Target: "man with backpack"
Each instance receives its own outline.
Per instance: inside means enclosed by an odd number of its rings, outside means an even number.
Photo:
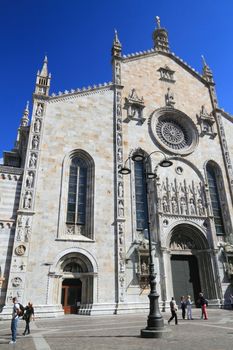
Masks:
[[[8,343],[10,344],[14,344],[16,343],[17,329],[19,317],[21,313],[20,305],[17,301],[17,298],[15,297],[12,299],[13,305],[12,315],[11,326],[12,340]]]

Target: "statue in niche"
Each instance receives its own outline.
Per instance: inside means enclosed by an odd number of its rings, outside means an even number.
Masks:
[[[118,154],[117,152],[118,158],[118,162],[122,162],[122,151],[119,147],[118,149]]]
[[[19,216],[18,221],[18,225],[20,228],[23,224],[23,217],[21,216]]]
[[[124,204],[122,200],[119,200],[118,207],[118,209],[119,217],[123,217],[124,215]]]
[[[33,172],[29,172],[26,177],[26,187],[31,188],[33,187],[34,177],[34,176]]]
[[[118,195],[119,197],[123,197],[123,186],[122,182],[119,182],[118,187]]]
[[[35,135],[32,140],[32,148],[34,149],[38,149],[39,144],[39,140],[38,136]]]
[[[178,207],[177,202],[175,197],[172,197],[171,204],[172,208],[172,212],[173,214],[177,214],[178,212]]]
[[[123,287],[124,287],[124,277],[120,277],[120,286]]]
[[[34,132],[39,133],[41,128],[41,121],[38,119],[36,119],[34,125]]]
[[[115,77],[116,84],[120,84],[121,83],[121,79],[120,74],[121,74],[120,65],[121,64],[117,63],[116,62],[115,73],[116,79]]]
[[[167,95],[166,93],[165,98],[166,106],[174,107],[175,103],[174,99],[174,95],[171,91],[169,87],[167,90]]]
[[[139,108],[137,106],[133,105],[131,105],[131,116],[134,118],[140,118]]]
[[[186,215],[187,213],[187,207],[186,202],[184,197],[181,197],[180,202],[180,207],[181,213],[182,215]]]
[[[166,196],[164,196],[162,201],[162,205],[163,211],[164,213],[168,213],[169,212],[168,201]]]
[[[190,213],[191,215],[195,215],[196,214],[196,210],[194,202],[194,199],[192,198],[190,198],[189,205]]]
[[[200,197],[197,202],[198,215],[201,216],[203,216],[205,213],[203,205],[202,200]]]
[[[119,104],[121,101],[121,93],[119,92],[117,92],[117,99],[116,99]]]
[[[38,116],[42,116],[43,112],[43,105],[39,103],[38,103],[36,111],[36,115]]]
[[[125,266],[123,261],[120,261],[120,272],[124,272],[125,270]]]
[[[119,119],[117,119],[117,130],[120,131],[122,130],[121,120]]]
[[[120,146],[122,145],[122,137],[120,133],[118,133],[117,136],[117,145]]]
[[[121,114],[121,105],[119,104],[117,104],[117,116],[120,116]]]
[[[123,234],[123,229],[122,224],[119,224],[118,228],[119,232],[119,234],[123,235],[121,234]]]
[[[30,191],[27,191],[25,194],[24,199],[24,203],[23,207],[26,209],[30,209],[31,208],[32,200],[32,195]]]
[[[143,275],[148,274],[148,267],[145,261],[143,261],[141,265],[141,274]]]
[[[24,236],[23,228],[22,227],[18,227],[16,240],[19,241],[23,241],[23,234]]]
[[[36,166],[37,159],[37,155],[34,153],[32,153],[29,160],[29,167],[31,168],[35,168]]]

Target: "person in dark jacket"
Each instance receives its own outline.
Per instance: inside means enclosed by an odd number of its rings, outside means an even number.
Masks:
[[[208,320],[208,317],[206,308],[208,304],[208,302],[206,298],[205,300],[203,293],[199,293],[199,300],[198,300],[202,310],[202,315],[201,317],[202,319],[204,315],[204,319],[207,320]]]
[[[186,313],[186,306],[187,308],[185,297],[183,296],[181,296],[180,306],[182,311],[182,318],[185,319]]]
[[[23,317],[24,321],[25,319],[26,324],[25,329],[23,333],[23,335],[30,334],[30,329],[29,325],[32,318],[34,321],[34,311],[33,304],[30,302],[28,302],[28,304],[25,308],[24,314]]]
[[[170,318],[168,321],[168,323],[169,325],[171,321],[174,317],[175,319],[175,323],[177,326],[178,322],[177,316],[177,312],[178,306],[177,308],[176,302],[174,298],[173,296],[170,302],[171,317]]]

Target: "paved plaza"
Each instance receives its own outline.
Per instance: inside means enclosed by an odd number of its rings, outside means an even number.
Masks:
[[[200,309],[193,309],[194,320],[181,320],[181,310],[178,311],[179,319],[179,323],[176,327],[173,320],[169,326],[166,322],[171,314],[167,312],[162,314],[164,318],[165,326],[167,330],[163,339],[144,339],[140,337],[140,329],[145,327],[147,315],[143,314],[131,315],[101,316],[90,316],[68,315],[55,319],[37,319],[31,323],[31,336],[22,336],[25,324],[21,319],[19,323],[17,343],[14,345],[9,345],[10,335],[10,321],[0,321],[0,350],[8,349],[41,350],[73,350],[78,349],[82,350],[97,349],[110,350],[114,349],[131,350],[182,350],[196,349],[199,350],[232,350],[233,346],[233,311],[227,310],[208,310],[209,316],[209,320],[200,320]]]

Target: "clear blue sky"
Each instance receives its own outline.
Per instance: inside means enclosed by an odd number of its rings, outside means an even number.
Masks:
[[[31,101],[37,70],[41,68],[45,53],[49,61],[49,70],[52,75],[51,88],[50,93],[78,88],[85,86],[111,81],[111,48],[115,27],[118,31],[120,40],[123,46],[123,53],[127,54],[152,48],[152,33],[155,27],[155,16],[159,15],[161,19],[161,25],[168,29],[171,50],[194,68],[200,72],[202,68],[201,55],[204,55],[214,74],[220,106],[233,115],[233,26],[232,22],[233,12],[233,0],[115,0],[0,0],[0,43],[1,47],[0,64],[1,71],[0,86],[0,111],[1,115],[0,142],[0,159],[4,150],[9,150],[13,147],[19,123],[27,100]]]

